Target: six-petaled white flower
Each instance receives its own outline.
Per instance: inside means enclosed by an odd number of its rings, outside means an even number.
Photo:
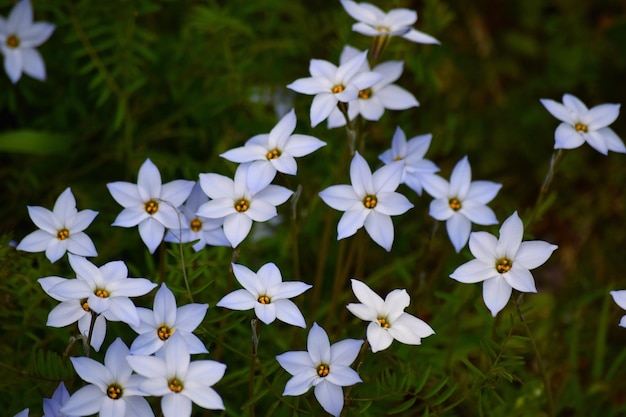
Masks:
[[[204,353],[208,352],[201,340],[192,333],[204,319],[209,304],[192,303],[177,308],[175,297],[170,289],[163,283],[155,295],[153,309],[138,307],[137,311],[141,322],[138,326],[130,325],[139,335],[135,339],[130,348],[130,353],[148,355],[153,354],[164,346],[175,332],[179,334],[187,345],[190,354]]]
[[[471,231],[471,223],[482,225],[492,225],[498,223],[494,211],[486,205],[496,196],[502,185],[489,181],[471,181],[471,169],[467,156],[457,163],[451,174],[450,183],[437,175],[422,176],[422,184],[424,188],[434,199],[430,205],[430,215],[437,220],[446,222],[447,233],[457,253],[466,245]]]
[[[70,188],[66,188],[57,199],[52,211],[38,206],[28,206],[29,215],[36,226],[40,228],[26,236],[18,245],[16,249],[31,252],[38,252],[45,251],[46,256],[53,264],[67,252],[82,256],[97,256],[97,251],[92,241],[83,231],[92,223],[98,212],[91,210],[85,210],[77,211],[76,202]]]
[[[620,290],[618,291],[611,291],[610,293],[616,304],[623,309],[626,309],[626,290]],[[621,319],[619,325],[619,326],[624,327],[626,328],[626,315],[624,315]]]
[[[367,328],[367,338],[373,353],[389,348],[394,338],[402,343],[416,345],[421,344],[421,339],[431,335],[435,332],[426,322],[403,311],[410,304],[410,298],[406,290],[397,289],[392,291],[383,299],[362,282],[352,278],[352,289],[360,303],[349,303],[346,308],[353,314],[362,320],[371,322]]]
[[[335,209],[345,211],[338,224],[338,240],[351,236],[364,226],[371,238],[379,245],[390,252],[394,237],[394,230],[390,215],[401,215],[414,206],[400,193],[395,192],[400,183],[404,165],[400,163],[384,165],[372,174],[366,160],[356,151],[351,163],[350,170],[351,185],[337,185],[329,187],[318,194],[326,204]]]
[[[303,94],[315,95],[310,110],[311,125],[314,127],[327,118],[339,103],[348,103],[358,98],[359,91],[367,89],[380,80],[382,75],[372,72],[364,72],[360,70],[367,59],[367,50],[349,60],[338,67],[328,61],[315,59],[311,60],[309,68],[311,77],[298,79],[286,87]]]
[[[245,310],[254,309],[257,317],[265,324],[270,324],[277,318],[286,323],[305,328],[305,320],[297,306],[289,299],[298,295],[311,288],[311,285],[300,282],[283,282],[280,270],[274,263],[268,263],[264,265],[255,273],[245,266],[232,263],[233,272],[237,280],[244,288],[232,292],[224,297],[216,305],[236,310]]]
[[[536,292],[534,279],[529,270],[536,268],[545,263],[557,246],[540,240],[522,242],[523,234],[523,224],[516,211],[501,224],[499,239],[487,232],[475,232],[470,235],[469,246],[472,255],[476,258],[458,267],[449,277],[464,283],[474,283],[483,281],[483,299],[494,317],[507,304],[513,288],[521,292]]]
[[[248,187],[253,192],[258,191],[273,180],[277,172],[291,175],[295,175],[297,171],[297,165],[294,157],[300,157],[310,154],[326,144],[326,143],[314,137],[300,134],[293,134],[297,121],[295,112],[292,108],[277,124],[268,134],[260,134],[249,139],[244,146],[232,149],[222,154],[222,157],[233,162],[242,163],[250,163],[248,174]]]
[[[407,141],[405,134],[401,128],[397,127],[392,140],[391,148],[382,153],[379,158],[383,163],[388,164],[394,163],[401,160],[404,164],[401,182],[405,184],[419,195],[422,193],[422,179],[426,176],[436,173],[440,169],[431,161],[424,158],[432,139],[432,135],[428,134],[416,136]]]
[[[44,413],[43,417],[77,417],[79,416],[62,413],[60,411],[70,397],[70,395],[67,389],[62,381],[54,392],[51,399],[45,398],[43,400],[43,409]]]
[[[303,394],[313,387],[316,398],[325,411],[336,417],[340,415],[344,405],[343,386],[349,386],[362,381],[357,372],[349,366],[356,358],[363,342],[362,340],[346,339],[330,345],[327,333],[315,322],[308,334],[307,345],[307,351],[296,351],[286,352],[276,357],[277,361],[287,372],[293,376],[286,384],[283,395],[298,396]]]
[[[140,235],[150,252],[154,252],[163,239],[165,228],[174,229],[180,229],[182,222],[177,208],[187,199],[194,185],[194,181],[180,180],[172,181],[166,184],[162,184],[160,172],[151,160],[147,159],[139,169],[137,184],[119,181],[107,184],[109,191],[114,199],[124,208],[114,221],[113,226],[128,227],[138,226]]]
[[[186,344],[180,335],[174,333],[168,343],[153,356],[139,355],[130,355],[126,359],[135,372],[147,378],[139,387],[144,392],[153,396],[161,397],[161,409],[165,417],[190,417],[192,410],[192,402],[206,409],[225,409],[222,400],[212,387],[216,383],[223,377],[227,365],[211,360],[202,360],[190,361],[190,355]]]
[[[626,153],[626,146],[613,130],[608,126],[616,120],[619,114],[620,104],[602,104],[589,109],[575,96],[568,94],[563,94],[563,104],[550,99],[541,99],[541,104],[555,117],[562,122],[555,131],[555,149],[561,148],[568,149],[576,148],[586,142],[599,152],[605,155],[610,151]]]
[[[33,23],[33,11],[29,0],[21,0],[14,7],[6,20],[0,16],[0,51],[4,56],[4,67],[7,74],[14,84],[21,78],[22,72],[38,80],[45,80],[46,74],[44,62],[40,54],[35,48],[47,40],[51,35],[55,28],[53,24],[42,22]]]

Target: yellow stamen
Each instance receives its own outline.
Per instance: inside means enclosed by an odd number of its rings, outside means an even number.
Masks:
[[[344,91],[345,87],[343,85],[339,84],[338,84],[331,89],[332,93],[336,94],[341,92]]]
[[[377,320],[381,327],[387,329],[391,326],[390,325],[387,321],[386,318],[378,318]]]
[[[107,391],[107,396],[112,399],[116,399],[116,400],[121,398],[123,390],[122,389],[119,385],[115,384],[112,384],[108,386]]]
[[[96,289],[97,290],[93,293],[98,297],[101,298],[105,298],[109,297],[109,292],[103,289]]]
[[[449,205],[452,210],[456,211],[460,210],[462,206],[460,201],[456,198],[451,198],[449,201]]]
[[[581,132],[586,133],[588,132],[588,129],[587,125],[579,122],[580,123],[576,123],[574,127],[577,132]]]
[[[88,304],[87,299],[81,299],[80,302],[81,306],[84,311],[89,312],[91,311]]]
[[[61,241],[64,240],[65,240],[70,237],[69,236],[70,234],[68,230],[64,228],[64,229],[59,230],[57,234],[57,239]]]
[[[358,98],[361,99],[366,100],[370,98],[372,94],[372,92],[370,88],[367,88],[363,90],[360,90],[358,94]]]
[[[172,392],[176,393],[180,393],[183,389],[183,385],[178,379],[174,378],[168,381],[168,387]]]
[[[371,209],[375,208],[377,204],[377,197],[374,195],[368,195],[363,199],[363,203],[366,208]]]
[[[236,203],[235,206],[236,211],[241,213],[247,211],[249,208],[249,204],[250,204],[247,200],[243,199],[242,199]]]
[[[258,302],[262,304],[269,304],[271,303],[271,299],[266,295],[265,295],[258,297]]]
[[[190,229],[194,232],[199,232],[202,228],[203,224],[202,221],[197,218],[194,218],[190,223]]]
[[[384,32],[388,33],[389,31],[389,27],[379,26],[375,29],[379,32]]]
[[[153,215],[158,211],[159,206],[158,202],[154,200],[150,200],[144,204],[144,209],[148,214]]]
[[[19,47],[20,43],[20,39],[14,34],[12,34],[8,36],[6,40],[6,44],[8,47],[13,49]]]
[[[268,152],[266,156],[268,160],[275,159],[279,157],[280,157],[281,153],[280,150],[276,149],[273,150]]]
[[[512,263],[509,259],[505,258],[502,258],[496,262],[496,269],[498,273],[505,273],[509,271],[512,267]]]
[[[157,330],[157,334],[160,340],[164,341],[168,339],[175,331],[175,329],[168,326],[164,324],[160,326]]]
[[[329,373],[330,369],[328,365],[324,364],[320,364],[317,368],[317,372],[318,376],[322,377],[326,377]]]

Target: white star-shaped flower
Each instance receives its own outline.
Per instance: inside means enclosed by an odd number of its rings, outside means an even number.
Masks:
[[[29,215],[36,226],[40,228],[26,236],[15,249],[31,252],[38,252],[45,251],[46,256],[53,264],[67,252],[82,256],[97,256],[97,251],[92,241],[83,231],[92,223],[98,212],[91,210],[83,210],[78,212],[75,199],[70,188],[66,188],[57,199],[52,211],[38,206],[28,206]]]
[[[124,209],[117,217],[112,225],[123,227],[133,227],[138,225],[140,235],[150,252],[154,252],[163,239],[165,228],[174,229],[180,229],[181,221],[177,208],[187,199],[195,183],[187,180],[176,180],[162,185],[160,171],[148,158],[139,169],[137,184],[126,182],[115,182],[106,184],[112,196]]]
[[[264,222],[276,216],[277,214],[276,206],[285,202],[294,192],[284,187],[270,184],[268,180],[263,184],[259,184],[260,188],[259,192],[253,192],[249,189],[247,180],[249,165],[243,164],[238,167],[235,173],[234,180],[222,175],[210,173],[206,174],[200,174],[200,183],[203,191],[211,200],[201,205],[196,214],[204,217],[224,220],[223,226],[226,237],[233,247],[237,247],[250,232],[253,221]]]
[[[406,344],[417,345],[421,344],[421,339],[434,334],[434,330],[420,319],[403,311],[410,303],[410,298],[406,290],[397,289],[390,292],[384,300],[364,283],[352,278],[352,289],[360,303],[349,303],[346,308],[353,314],[362,320],[371,322],[367,328],[367,339],[374,353],[388,348],[394,339]]]
[[[22,72],[38,80],[45,80],[46,74],[44,62],[40,54],[35,48],[47,40],[51,35],[55,28],[53,24],[42,22],[33,23],[33,11],[29,0],[21,0],[14,7],[6,20],[0,16],[0,50],[4,56],[4,67],[7,74],[14,84],[21,78]]]
[[[470,235],[469,246],[472,255],[476,258],[458,267],[449,277],[464,283],[474,283],[483,281],[483,299],[494,317],[507,304],[513,288],[521,292],[536,292],[535,283],[530,270],[538,267],[546,262],[557,246],[540,240],[522,242],[523,234],[523,224],[516,211],[501,224],[499,239],[487,232],[475,232]]]
[[[620,104],[602,104],[589,109],[575,96],[568,94],[564,94],[562,104],[550,99],[541,99],[540,101],[551,114],[562,122],[555,131],[555,149],[561,148],[568,149],[576,148],[586,142],[599,152],[605,155],[610,151],[626,153],[626,146],[613,130],[608,126],[616,120],[619,114]]]
[[[380,80],[382,75],[372,72],[362,72],[361,69],[367,58],[367,50],[337,67],[328,61],[315,59],[311,60],[309,68],[311,77],[298,79],[286,87],[303,94],[315,95],[310,110],[311,125],[314,127],[328,118],[339,102],[348,103],[357,99],[359,91],[367,89]]]
[[[379,245],[390,252],[394,237],[394,229],[390,216],[403,214],[413,206],[406,197],[395,191],[399,185],[402,176],[403,164],[389,164],[378,169],[373,174],[364,158],[356,151],[351,163],[350,170],[351,185],[337,185],[329,187],[319,193],[319,195],[325,203],[336,210],[345,211],[338,224],[338,240],[354,235],[358,229],[364,226],[371,238]]]
[[[254,309],[257,317],[265,324],[270,324],[277,318],[286,323],[304,328],[306,327],[305,320],[297,306],[289,299],[301,294],[312,287],[311,285],[301,282],[283,282],[280,270],[274,263],[266,263],[255,273],[245,266],[232,263],[233,272],[237,280],[245,289],[236,290],[225,296],[218,302],[216,306],[239,310],[247,310]]]
[[[614,300],[617,305],[623,309],[626,309],[626,290],[621,290],[617,291],[611,291],[610,293]],[[619,326],[624,327],[626,328],[626,315],[624,315],[621,319],[619,325]]]
[[[421,196],[422,192],[422,179],[426,176],[436,173],[440,169],[431,161],[424,158],[432,139],[432,135],[428,134],[416,136],[407,141],[405,134],[401,128],[397,127],[392,140],[391,148],[382,153],[379,158],[383,163],[388,164],[394,163],[401,160],[404,164],[401,182],[405,184]]]
[[[494,211],[486,205],[495,197],[502,185],[489,181],[471,181],[471,168],[467,156],[458,162],[451,174],[449,183],[437,175],[427,175],[422,177],[422,184],[424,188],[434,199],[430,205],[430,215],[437,220],[446,222],[447,232],[456,251],[459,252],[466,244],[471,231],[471,224],[488,225],[498,224]]]
[[[326,143],[314,137],[300,134],[293,134],[297,121],[294,109],[286,114],[268,134],[262,134],[254,136],[246,142],[245,146],[232,149],[220,155],[227,160],[238,163],[250,163],[248,174],[248,187],[253,192],[258,191],[273,180],[277,172],[292,175],[297,174],[297,166],[295,158],[307,155],[326,145]]]
[[[296,351],[286,352],[276,357],[280,365],[293,376],[287,383],[282,396],[298,396],[303,394],[313,387],[316,398],[325,411],[336,417],[340,415],[344,405],[343,386],[350,386],[362,381],[357,372],[349,366],[356,358],[363,342],[362,340],[346,339],[330,345],[327,333],[315,322],[308,334],[307,345],[307,351]]]

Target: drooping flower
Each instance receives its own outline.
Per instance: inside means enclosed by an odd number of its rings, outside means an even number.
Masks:
[[[247,180],[249,165],[243,164],[238,167],[235,173],[234,180],[222,175],[212,173],[200,174],[200,183],[203,191],[211,200],[201,205],[196,214],[204,217],[224,220],[223,226],[226,237],[233,247],[237,247],[249,233],[252,226],[252,221],[263,222],[277,216],[276,206],[285,202],[294,192],[284,187],[275,185],[270,185],[268,180],[265,184],[259,184],[260,188],[259,192],[253,192],[249,189]]]
[[[385,165],[372,173],[366,161],[357,151],[352,160],[350,170],[351,185],[337,185],[329,187],[318,194],[326,204],[335,209],[345,211],[338,224],[338,240],[354,235],[358,229],[364,226],[371,238],[379,245],[390,252],[394,237],[394,229],[390,216],[403,214],[413,206],[406,197],[399,193],[395,192],[400,183],[404,165],[400,163]]]
[[[367,50],[349,60],[338,67],[328,61],[315,59],[311,60],[309,68],[311,77],[299,79],[286,86],[290,89],[303,94],[315,95],[310,110],[311,125],[314,127],[327,118],[339,103],[348,103],[357,99],[359,92],[370,87],[382,78],[381,74],[360,71],[367,58]]]
[[[60,411],[70,397],[70,395],[62,380],[50,399],[44,398],[43,405],[44,417],[79,417],[76,415],[71,415],[63,413]]]
[[[55,28],[53,24],[42,22],[33,23],[33,11],[29,0],[21,0],[14,7],[6,20],[0,16],[0,50],[4,56],[4,67],[7,74],[14,84],[18,82],[23,72],[32,77],[39,80],[45,80],[46,76],[45,64],[40,54],[35,48],[39,46],[50,37]]]
[[[434,334],[434,330],[425,322],[414,316],[403,311],[410,304],[410,298],[406,290],[397,289],[390,292],[384,300],[364,283],[352,278],[352,289],[360,303],[351,303],[347,305],[348,310],[360,319],[371,322],[367,328],[367,339],[374,353],[388,348],[394,339],[406,344],[417,345],[421,344],[421,339]]]
[[[91,210],[84,210],[78,211],[76,207],[76,200],[68,186],[57,199],[52,211],[40,206],[28,206],[29,214],[32,220],[39,229],[26,236],[18,245],[16,249],[31,252],[38,252],[45,251],[47,258],[54,263],[67,252],[82,256],[97,256],[97,252],[92,240],[83,232],[91,223],[99,212]]]
[[[610,293],[614,300],[617,305],[623,309],[626,309],[626,290],[621,290],[617,291],[611,291]],[[624,315],[621,319],[619,325],[619,326],[624,327],[626,328],[626,315]]]
[[[430,134],[416,136],[407,141],[405,134],[401,128],[397,127],[392,140],[391,148],[382,153],[379,158],[384,164],[390,164],[399,161],[404,161],[404,169],[402,175],[401,183],[405,183],[408,187],[414,190],[417,194],[421,196],[422,190],[422,182],[423,178],[439,171],[439,169],[432,161],[423,158],[430,145],[433,136]]]
[[[153,310],[140,307],[136,308],[140,319],[140,325],[131,327],[140,335],[135,338],[130,348],[130,354],[137,354],[150,355],[163,348],[175,332],[179,334],[187,345],[190,354],[204,353],[208,352],[201,340],[192,333],[199,325],[205,317],[208,305],[195,303],[185,305],[177,308],[176,301],[172,291],[163,283],[155,295]]]
[[[224,297],[218,302],[216,306],[229,308],[235,310],[245,310],[254,309],[257,317],[265,324],[270,324],[277,318],[286,323],[304,328],[306,327],[305,320],[297,306],[289,299],[301,294],[312,287],[311,285],[300,282],[283,282],[280,270],[274,263],[266,263],[255,273],[245,266],[232,263],[233,272],[237,280],[244,288],[232,292]]]
[[[190,355],[185,342],[178,333],[174,333],[167,344],[153,356],[141,355],[131,355],[126,358],[133,370],[146,378],[139,388],[144,392],[153,396],[161,397],[161,408],[165,417],[190,417],[192,410],[192,402],[205,409],[217,409],[221,410],[225,408],[221,398],[211,387],[223,377],[227,365],[211,360],[202,360],[190,361]]]
[[[383,116],[385,109],[396,110],[403,110],[419,106],[418,102],[410,92],[392,83],[400,77],[403,71],[403,61],[388,61],[375,66],[372,71],[381,75],[383,78],[368,88],[359,91],[357,99],[350,102],[348,109],[349,120],[353,120],[360,114],[365,120],[376,121]],[[346,125],[346,119],[339,109],[335,108],[328,118],[328,127],[332,128]],[[341,64],[360,54],[360,51],[350,46],[345,46],[340,58]],[[366,60],[359,71],[370,72],[370,67]]]
[[[114,199],[124,208],[114,221],[113,226],[128,227],[138,226],[140,235],[150,252],[154,252],[163,239],[165,228],[174,229],[181,229],[181,220],[177,208],[187,199],[194,185],[194,181],[180,180],[172,181],[166,184],[162,184],[160,172],[150,159],[147,159],[139,169],[137,184],[119,181],[107,184],[109,191]]]
[[[297,119],[293,108],[278,123],[268,134],[262,134],[254,136],[246,142],[245,146],[232,149],[220,155],[227,160],[238,163],[250,163],[248,174],[248,187],[253,192],[258,191],[273,180],[277,172],[291,175],[295,175],[297,171],[297,165],[294,157],[301,157],[309,154],[326,145],[326,143],[314,137],[300,134],[292,134],[296,126]]]
[[[282,396],[298,396],[303,394],[313,387],[316,398],[325,411],[336,417],[340,415],[344,405],[343,386],[350,386],[362,381],[357,372],[349,366],[355,360],[363,343],[363,340],[346,339],[330,345],[327,333],[315,322],[308,334],[307,345],[307,351],[294,351],[286,352],[276,357],[277,361],[287,372],[293,376],[287,383]]]
[[[626,153],[626,147],[623,142],[612,129],[607,127],[616,120],[619,114],[620,104],[602,104],[589,109],[575,96],[568,94],[563,94],[563,104],[549,99],[541,99],[540,101],[551,114],[562,122],[555,131],[555,150],[560,148],[569,149],[577,148],[586,142],[599,152],[605,155],[610,151]]]
[[[469,246],[472,255],[476,258],[458,267],[449,277],[464,283],[474,283],[483,281],[483,297],[486,304],[493,316],[503,309],[510,297],[513,288],[521,292],[536,292],[534,279],[529,270],[536,268],[545,263],[557,247],[544,241],[535,240],[522,242],[523,234],[523,224],[516,211],[501,224],[499,239],[487,232],[475,232],[470,235]]]
[[[471,223],[482,225],[492,225],[498,223],[494,211],[486,205],[495,197],[502,185],[489,181],[471,181],[471,168],[467,156],[460,160],[453,170],[449,182],[436,175],[428,175],[421,178],[423,187],[434,199],[430,205],[430,215],[437,220],[446,222],[447,232],[456,251],[459,252],[467,243],[471,230]]]
[[[97,413],[101,416],[118,417],[140,417],[155,416],[144,396],[147,394],[138,388],[145,379],[143,376],[132,374],[132,369],[126,359],[130,350],[119,337],[108,347],[104,360],[104,365],[90,358],[84,357],[71,357],[70,359],[78,375],[89,384],[81,388],[73,394],[61,409],[64,414],[89,415]]]

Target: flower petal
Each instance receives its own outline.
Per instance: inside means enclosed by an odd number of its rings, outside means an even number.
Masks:
[[[512,292],[512,288],[503,277],[498,276],[487,280],[483,284],[483,297],[486,305],[494,317],[505,307],[509,300]]]

